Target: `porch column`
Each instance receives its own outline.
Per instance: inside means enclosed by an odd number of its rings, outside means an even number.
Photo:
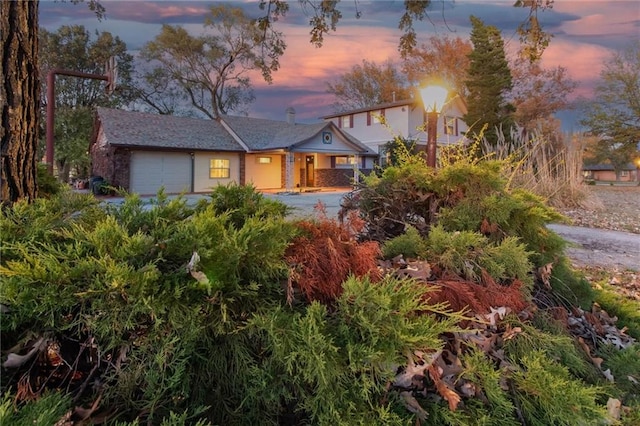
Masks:
[[[354,185],[358,184],[359,182],[359,174],[360,156],[357,154],[355,154],[354,157]]]
[[[293,191],[294,183],[294,176],[295,158],[295,154],[292,152],[287,152],[285,158],[286,163],[285,164],[285,191],[289,192]]]

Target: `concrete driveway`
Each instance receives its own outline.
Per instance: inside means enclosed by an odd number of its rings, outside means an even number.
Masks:
[[[292,216],[299,217],[307,216],[315,213],[315,207],[321,202],[324,206],[328,217],[332,218],[336,218],[341,206],[341,202],[344,195],[350,191],[347,189],[332,189],[330,190],[323,190],[316,192],[269,193],[263,193],[268,198],[278,200],[294,209]]]

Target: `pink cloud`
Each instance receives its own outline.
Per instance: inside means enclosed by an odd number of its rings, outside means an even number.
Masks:
[[[281,68],[274,76],[274,85],[285,86],[291,88],[303,88],[316,87],[325,89],[327,81],[332,81],[342,74],[349,72],[354,65],[362,63],[363,58],[380,64],[390,58],[397,59],[398,55],[397,50],[398,36],[393,29],[379,28],[375,30],[375,41],[373,41],[371,28],[341,26],[339,35],[335,33],[327,35],[322,48],[317,48],[310,43],[309,27],[297,25],[292,25],[285,28],[279,28],[286,36],[287,49],[281,60]],[[262,80],[251,78],[257,88],[266,85]]]
[[[562,1],[554,3],[554,11],[561,13],[567,13],[579,15],[579,19],[564,21],[559,28],[569,36],[589,36],[602,35],[606,36],[619,35],[640,35],[638,24],[640,20],[640,4],[634,1],[621,1]]]
[[[548,68],[553,68],[561,66],[566,68],[568,76],[580,84],[574,92],[573,96],[588,96],[592,95],[594,83],[599,79],[602,68],[605,62],[610,58],[613,53],[611,50],[604,47],[591,44],[578,43],[566,40],[554,39],[546,50],[543,56],[543,65]]]

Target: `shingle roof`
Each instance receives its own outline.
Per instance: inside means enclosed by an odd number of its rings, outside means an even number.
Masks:
[[[99,107],[97,113],[108,141],[111,145],[157,148],[209,150],[224,151],[246,151],[242,144],[246,145],[249,151],[263,151],[281,149],[290,150],[310,140],[326,129],[341,133],[353,147],[355,151],[372,154],[365,145],[346,133],[340,131],[332,122],[322,122],[311,124],[292,124],[287,122],[237,116],[224,116],[220,119],[238,136],[239,141],[230,133],[220,121],[189,118],[110,109]]]
[[[294,124],[287,122],[236,116],[225,116],[221,118],[238,136],[252,151],[279,149],[292,149],[308,141],[317,135],[322,131],[331,128],[334,132],[338,130],[331,122],[322,122],[310,124]],[[363,153],[367,151],[367,147],[356,139],[345,133],[341,132],[356,149]]]
[[[98,107],[97,114],[108,141],[111,145],[157,148],[172,148],[225,151],[244,151],[244,149],[217,121],[128,111]]]

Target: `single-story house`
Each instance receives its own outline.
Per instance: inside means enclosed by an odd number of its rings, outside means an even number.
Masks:
[[[98,107],[96,113],[94,132],[90,146],[93,175],[101,177],[111,185],[140,194],[155,194],[161,186],[168,193],[193,192],[207,192],[217,185],[225,185],[233,182],[242,185],[251,184],[258,189],[280,189],[291,191],[305,188],[351,186],[362,172],[371,172],[377,154],[368,150],[366,146],[331,122],[304,124],[295,122],[295,111],[290,107],[286,112],[286,122],[235,116],[223,116],[216,120],[208,120],[129,111]]]
[[[626,163],[619,172],[619,178],[612,164],[604,164],[584,165],[582,169],[584,178],[587,179],[597,181],[608,181],[631,182],[640,181],[640,173],[637,166],[632,163]]]

